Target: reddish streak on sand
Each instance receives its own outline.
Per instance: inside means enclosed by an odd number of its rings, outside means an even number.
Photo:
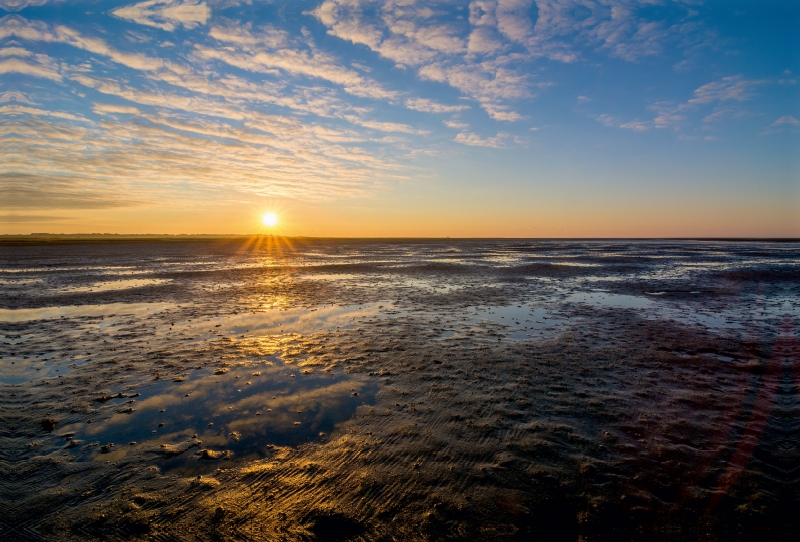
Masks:
[[[720,477],[720,483],[706,511],[711,512],[719,503],[736,481],[749,461],[765,427],[772,409],[785,361],[789,362],[797,384],[800,389],[800,342],[798,342],[795,327],[788,313],[782,321],[779,334],[774,344],[771,357],[757,398],[753,410],[735,451],[727,466],[725,473]]]
[[[741,405],[739,409],[730,408],[723,414],[723,418],[713,429],[713,435],[710,440],[712,444],[716,444],[718,449],[727,448],[727,443],[733,426],[740,415],[742,410]],[[698,461],[690,478],[684,487],[684,501],[689,500],[694,494],[692,489],[698,486],[703,478],[708,475],[709,470],[719,457],[719,453],[707,455]],[[748,384],[751,378],[751,372],[741,372],[738,377],[739,385],[734,388],[741,390],[740,405],[744,403],[747,392]],[[756,348],[761,338],[758,328],[754,324],[750,330],[750,343]],[[759,287],[754,310],[761,310],[761,288]],[[738,284],[736,289],[741,291],[744,287]]]

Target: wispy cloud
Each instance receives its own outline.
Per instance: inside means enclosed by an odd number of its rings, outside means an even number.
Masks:
[[[792,115],[785,115],[780,117],[770,124],[766,129],[761,132],[761,136],[777,133],[782,133],[789,132],[796,133],[800,132],[800,121]]]
[[[56,81],[61,81],[62,77],[56,70],[54,66],[41,63],[35,63],[15,58],[0,60],[0,75],[7,74],[17,74],[49,79]]]
[[[529,87],[529,75],[513,64],[523,59],[499,55],[508,47],[495,27],[494,2],[480,2],[471,4],[470,20],[477,29],[451,22],[443,23],[437,19],[424,17],[421,2],[408,2],[405,9],[396,9],[392,0],[382,0],[377,8],[383,17],[369,19],[362,8],[367,4],[358,0],[325,0],[312,14],[326,26],[330,34],[353,43],[365,45],[383,57],[401,66],[413,66],[421,79],[445,83],[459,90],[466,96],[478,102],[493,119],[507,121],[519,120],[523,117],[512,109],[510,101],[532,97]]]
[[[448,127],[451,128],[460,130],[464,130],[468,128],[469,124],[462,122],[451,120],[446,120],[448,121],[443,121],[443,124]]]
[[[89,209],[148,204],[155,200],[185,201],[229,193],[316,199],[365,195],[413,170],[410,157],[450,152],[458,145],[496,149],[524,143],[533,128],[526,118],[555,127],[549,108],[555,101],[538,104],[558,92],[576,109],[610,113],[591,116],[605,126],[643,133],[656,128],[681,130],[703,121],[707,130],[717,129],[757,96],[765,82],[740,75],[715,79],[685,95],[665,96],[641,112],[627,104],[619,109],[609,105],[599,87],[586,97],[586,85],[568,87],[555,63],[571,63],[573,71],[614,59],[613,65],[663,57],[674,63],[674,54],[706,39],[702,23],[692,19],[689,0],[664,5],[658,0],[318,0],[306,14],[294,5],[236,9],[244,0],[130,0],[94,15],[103,21],[48,14],[30,8],[47,2],[34,0],[0,0],[0,7],[16,13],[0,18],[0,197],[13,203],[20,216],[61,216],[52,209]],[[796,118],[786,114],[767,127],[772,131],[797,129]],[[788,71],[770,83],[795,84]]]
[[[95,113],[100,115],[111,114],[141,115],[141,111],[136,107],[120,105],[107,104],[93,103],[92,109]]]
[[[800,126],[800,121],[794,117],[789,115],[786,115],[779,118],[773,122],[770,126],[776,127],[781,126]]]
[[[119,50],[111,46],[104,40],[97,38],[87,37],[69,27],[62,25],[51,26],[39,21],[29,21],[17,15],[10,15],[0,19],[0,40],[12,38],[17,38],[28,41],[51,43],[62,43],[93,53],[107,57],[115,62],[133,69],[150,71],[164,68],[166,63],[162,60],[138,53],[130,53]]]
[[[395,99],[398,93],[384,89],[379,83],[361,75],[356,71],[343,66],[336,58],[311,46],[300,48],[300,43],[293,43],[294,47],[290,47],[285,34],[268,27],[253,33],[247,25],[236,27],[214,27],[209,34],[218,41],[233,45],[236,50],[232,51],[204,46],[196,46],[196,54],[205,59],[220,61],[241,69],[257,72],[276,70],[289,74],[321,79],[340,86],[347,92],[358,96],[379,99]]]
[[[154,27],[167,31],[174,31],[179,25],[189,29],[206,24],[212,12],[206,3],[198,0],[149,0],[112,10],[111,14],[119,18],[143,25]]]
[[[28,7],[46,5],[50,3],[59,3],[64,0],[0,0],[0,9],[10,12],[15,12],[20,11]]]
[[[20,214],[2,214],[0,217],[0,223],[29,223],[52,222],[56,222],[74,220],[75,217],[64,216],[42,215]]]
[[[32,105],[36,105],[36,102],[31,99],[26,93],[21,92],[17,90],[11,90],[0,93],[0,103],[5,103],[12,102],[23,103]]]
[[[420,98],[407,99],[405,103],[407,108],[417,111],[431,113],[451,113],[458,112],[470,109],[470,107],[466,105],[447,105],[428,99]]]
[[[187,198],[187,191],[174,192],[176,185],[201,187],[205,191],[230,190],[247,193],[313,199],[364,194],[381,184],[377,179],[396,178],[392,159],[380,151],[383,145],[393,145],[368,135],[374,131],[418,135],[426,133],[405,124],[367,118],[368,111],[342,102],[331,89],[297,86],[289,93],[283,84],[260,84],[232,75],[218,77],[191,66],[138,53],[123,52],[100,39],[86,36],[66,26],[51,26],[14,16],[0,19],[0,37],[32,42],[62,43],[103,57],[141,74],[142,79],[100,77],[89,66],[57,62],[43,55],[34,55],[19,46],[9,47],[0,59],[0,73],[25,74],[70,85],[114,98],[114,103],[95,100],[89,109],[99,117],[95,121],[67,112],[21,105],[30,101],[21,92],[10,90],[2,94],[4,102],[20,102],[0,107],[0,139],[3,148],[0,163],[0,196],[18,209],[99,208],[144,204],[166,190],[171,198]],[[331,61],[331,57],[308,49],[295,55],[306,62],[298,68],[290,63],[278,68],[292,75],[321,75],[352,87],[377,85]],[[321,115],[328,123],[282,115],[273,115],[257,110],[265,106],[283,108],[303,114]],[[261,49],[248,51],[253,56],[265,53],[269,32],[257,36]],[[154,84],[168,84],[167,89],[154,88]],[[342,124],[358,127],[360,131],[346,128]]]
[[[740,75],[726,77],[710,82],[699,87],[693,92],[693,96],[685,102],[677,104],[665,102],[659,102],[649,107],[658,113],[653,122],[656,128],[678,128],[687,121],[689,113],[714,105],[713,112],[704,116],[703,121],[706,123],[717,122],[729,117],[737,116],[741,114],[731,103],[736,104],[752,99],[755,95],[755,88],[768,82],[764,80],[749,80]]]
[[[668,43],[683,44],[690,33],[702,32],[694,22],[678,23],[644,19],[639,16],[639,0],[536,0],[537,14],[535,24],[530,14],[534,0],[475,0],[469,3],[469,18],[445,21],[423,16],[425,3],[420,0],[406,0],[401,4],[393,0],[325,0],[311,13],[326,26],[330,34],[353,43],[363,45],[399,66],[413,66],[420,79],[447,83],[475,101],[496,121],[517,121],[524,117],[515,110],[514,104],[534,97],[532,71],[524,67],[535,59],[544,58],[561,62],[574,62],[580,58],[579,47],[588,45],[607,52],[614,57],[633,62],[645,57],[660,54]],[[690,2],[680,2],[687,20],[691,18]],[[380,15],[375,17],[369,15],[373,9]]]
[[[476,134],[471,132],[463,132],[458,134],[454,140],[455,142],[470,146],[474,146],[494,148],[500,148],[505,146],[504,142],[509,136],[509,134],[502,132],[493,137],[483,138]]]
[[[715,102],[735,101],[740,102],[751,99],[754,95],[755,87],[765,84],[769,81],[763,80],[752,80],[744,79],[742,75],[737,75],[723,78],[703,85],[694,91],[694,95],[683,107],[685,109],[693,106]]]
[[[787,69],[782,72],[782,76],[777,80],[778,84],[786,86],[791,86],[796,84],[797,80],[794,76],[791,71]]]
[[[29,115],[42,116],[84,122],[89,122],[89,120],[84,117],[61,111],[53,111],[18,105],[7,105],[3,106],[0,106],[0,115],[12,118],[20,116]]]
[[[613,115],[607,114],[595,115],[595,120],[607,127],[612,127],[637,131],[644,131],[650,129],[652,124],[638,120],[628,121],[623,121]]]

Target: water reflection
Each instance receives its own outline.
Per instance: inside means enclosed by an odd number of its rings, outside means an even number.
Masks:
[[[148,286],[156,286],[171,282],[169,279],[126,279],[122,280],[114,280],[98,282],[83,286],[69,286],[59,289],[60,292],[67,293],[107,292],[123,290]]]
[[[69,449],[83,460],[115,460],[135,451],[152,452],[162,468],[206,472],[220,466],[205,464],[210,456],[199,452],[204,449],[230,453],[219,456],[236,459],[268,456],[273,447],[294,446],[336,433],[341,423],[352,418],[359,405],[373,403],[378,387],[376,383],[339,372],[304,373],[273,358],[268,362],[228,370],[201,370],[193,372],[180,382],[162,382],[141,390],[141,394],[122,394],[103,403],[97,410],[113,409],[115,413],[104,422],[67,426],[60,433],[73,437]],[[182,454],[161,444],[180,445],[189,442]],[[194,444],[193,435],[202,443]]]
[[[564,317],[544,308],[525,305],[478,307],[475,312],[470,314],[469,323],[479,325],[489,322],[505,326],[504,336],[511,339],[526,339],[536,336],[549,335],[559,330],[566,321]]]
[[[60,318],[86,317],[116,315],[137,315],[154,314],[174,307],[174,303],[113,303],[109,304],[65,306],[55,306],[31,309],[0,309],[0,322],[15,323]]]

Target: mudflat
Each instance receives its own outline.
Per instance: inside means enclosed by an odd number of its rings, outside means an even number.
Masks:
[[[790,539],[800,525],[800,245],[788,241],[344,240],[257,237],[193,239],[74,239],[68,242],[9,242],[0,248],[0,532],[2,540],[443,540],[713,540]]]

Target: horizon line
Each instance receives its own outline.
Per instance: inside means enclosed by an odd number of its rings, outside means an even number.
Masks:
[[[279,237],[291,239],[326,240],[421,240],[430,241],[439,240],[464,241],[481,240],[485,241],[496,240],[591,240],[678,241],[779,242],[800,242],[800,237],[792,237],[694,236],[682,237],[672,236],[634,237],[625,236],[615,237],[593,237],[589,236],[577,237],[492,237],[418,236],[329,236],[287,235],[260,233],[240,234],[229,233],[225,234],[189,234],[145,233],[141,234],[101,233],[55,233],[37,232],[26,234],[0,234],[0,241],[45,239],[50,238],[56,240],[60,239],[87,240],[108,238],[118,240],[133,240],[145,238],[149,240],[166,239],[194,239],[199,240],[249,238],[258,236],[271,237]]]

